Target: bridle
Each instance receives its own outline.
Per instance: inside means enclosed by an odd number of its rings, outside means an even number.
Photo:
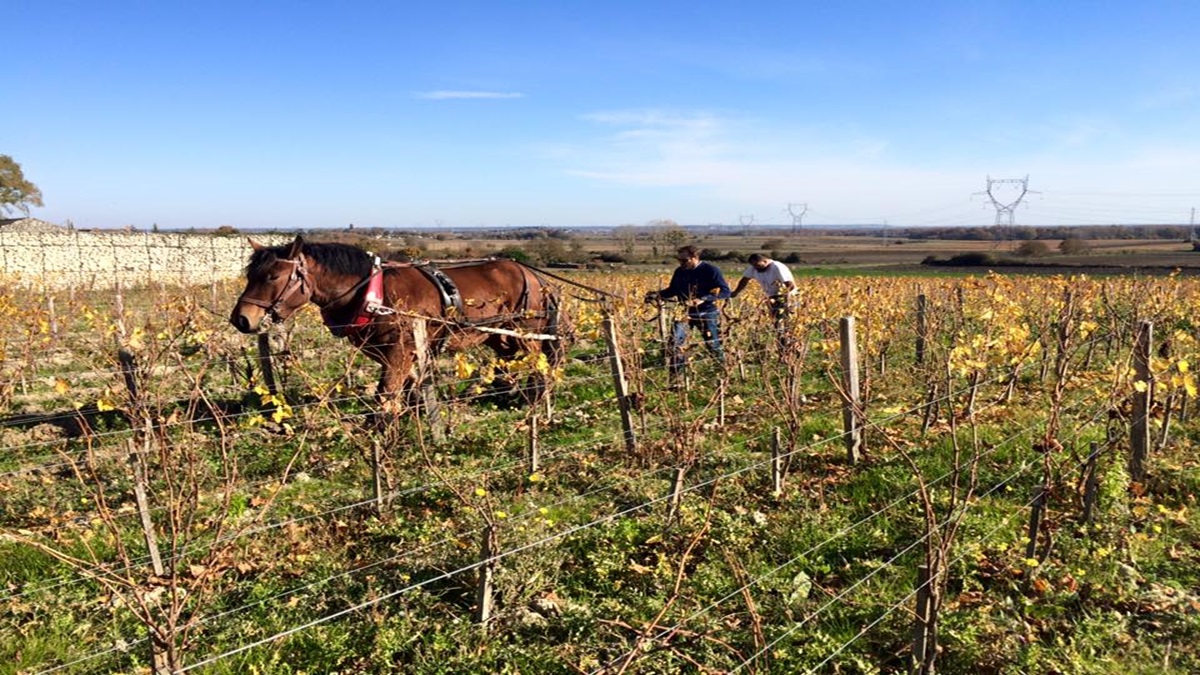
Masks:
[[[263,308],[267,317],[276,322],[282,321],[284,317],[280,317],[279,310],[289,298],[298,291],[310,296],[312,292],[312,284],[309,278],[304,256],[301,252],[295,259],[282,259],[278,261],[293,265],[293,269],[286,284],[273,301],[268,302],[252,298],[246,297],[245,292],[239,297],[238,302],[242,302]]]

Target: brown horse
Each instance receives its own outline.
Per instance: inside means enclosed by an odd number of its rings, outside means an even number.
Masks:
[[[231,323],[244,334],[268,329],[272,322],[282,322],[309,301],[317,305],[330,331],[345,338],[382,366],[377,394],[388,399],[412,381],[419,348],[427,348],[430,354],[459,351],[483,344],[505,359],[542,350],[553,365],[558,362],[563,350],[557,338],[559,297],[534,271],[512,260],[502,259],[447,265],[439,269],[411,263],[384,261],[356,247],[333,243],[309,243],[298,236],[290,245],[267,247],[250,240],[253,252],[246,270],[247,283],[230,316]],[[418,344],[417,320],[425,321],[425,345]]]

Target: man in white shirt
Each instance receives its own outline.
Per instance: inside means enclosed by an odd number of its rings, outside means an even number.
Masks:
[[[757,281],[767,298],[771,314],[780,333],[780,346],[786,345],[787,319],[789,315],[789,300],[796,291],[796,287],[792,273],[787,266],[763,254],[755,253],[748,257],[749,265],[730,297],[735,298],[744,290],[751,280]]]

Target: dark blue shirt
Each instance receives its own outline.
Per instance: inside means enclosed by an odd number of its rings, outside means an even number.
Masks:
[[[698,307],[688,309],[691,314],[701,314],[717,311],[713,301],[720,299],[729,299],[730,289],[720,269],[711,263],[701,261],[693,270],[680,266],[674,272],[668,287],[659,292],[660,296],[665,299],[676,299],[680,300],[699,299],[703,301]]]

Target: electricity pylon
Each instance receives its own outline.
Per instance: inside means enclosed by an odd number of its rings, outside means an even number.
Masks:
[[[1006,225],[1011,229],[1015,224],[1015,210],[1027,194],[1041,194],[1028,189],[1028,174],[1024,179],[993,179],[988,175],[987,180],[987,187],[985,191],[976,193],[973,195],[987,195],[996,210],[996,219],[994,225],[995,230],[998,234],[1002,225]],[[1005,184],[1019,186],[1020,191],[1016,198],[1008,202],[1002,202],[998,199],[993,191],[994,186]]]
[[[808,209],[807,203],[789,203],[787,206],[787,212],[791,215],[792,221],[792,233],[796,234],[798,230],[802,228],[802,221],[804,216]]]

